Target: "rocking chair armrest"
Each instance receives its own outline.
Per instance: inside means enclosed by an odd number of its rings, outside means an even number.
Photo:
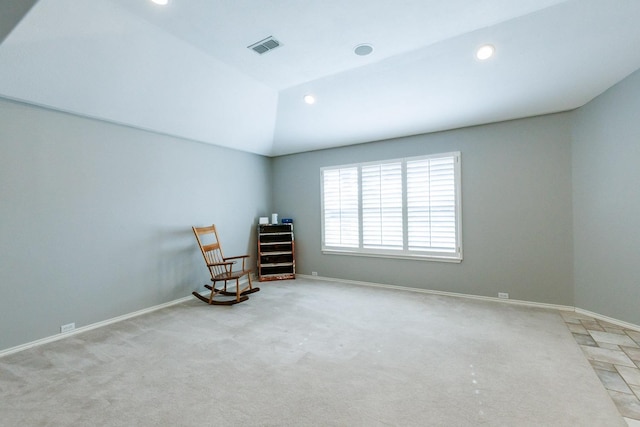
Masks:
[[[247,258],[251,255],[237,255],[239,256],[225,257],[224,259],[225,261],[233,259]]]
[[[231,262],[226,262],[208,263],[207,265],[208,267],[219,266],[223,266],[232,265],[236,263],[235,261]]]

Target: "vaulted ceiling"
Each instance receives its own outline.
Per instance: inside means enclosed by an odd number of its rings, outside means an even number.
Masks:
[[[171,0],[163,7],[146,0],[22,0],[0,6],[0,93],[2,97],[157,132],[270,156],[301,152],[563,111],[580,107],[640,67],[640,0],[323,0]],[[281,46],[261,55],[247,47],[272,35]],[[495,56],[483,62],[475,58],[476,49],[484,43],[495,46]],[[365,43],[373,46],[372,54],[357,56],[353,48]],[[308,106],[302,99],[307,94],[315,95],[316,103]]]

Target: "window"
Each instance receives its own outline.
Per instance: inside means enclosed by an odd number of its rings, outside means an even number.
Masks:
[[[462,258],[460,223],[460,152],[323,168],[321,169],[322,201],[322,249],[325,253],[428,259],[446,261],[460,262]]]

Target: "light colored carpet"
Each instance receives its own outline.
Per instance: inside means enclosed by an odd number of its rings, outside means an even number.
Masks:
[[[0,359],[0,426],[455,426],[474,425],[507,426],[625,426],[623,420],[557,312],[496,303],[302,279],[260,284],[262,291],[251,296],[248,302],[231,307],[212,307],[195,300],[4,357]]]

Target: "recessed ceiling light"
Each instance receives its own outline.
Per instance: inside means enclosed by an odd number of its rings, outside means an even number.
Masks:
[[[167,5],[169,0],[150,0],[154,3],[160,5]]]
[[[310,105],[315,104],[316,100],[315,96],[308,94],[303,97],[304,102]]]
[[[368,44],[360,44],[354,48],[354,53],[359,56],[365,56],[371,54],[374,50],[372,45]]]
[[[481,60],[485,60],[490,58],[491,57],[492,57],[495,52],[495,50],[494,46],[493,46],[489,44],[481,46],[477,51],[476,54],[477,59]]]

